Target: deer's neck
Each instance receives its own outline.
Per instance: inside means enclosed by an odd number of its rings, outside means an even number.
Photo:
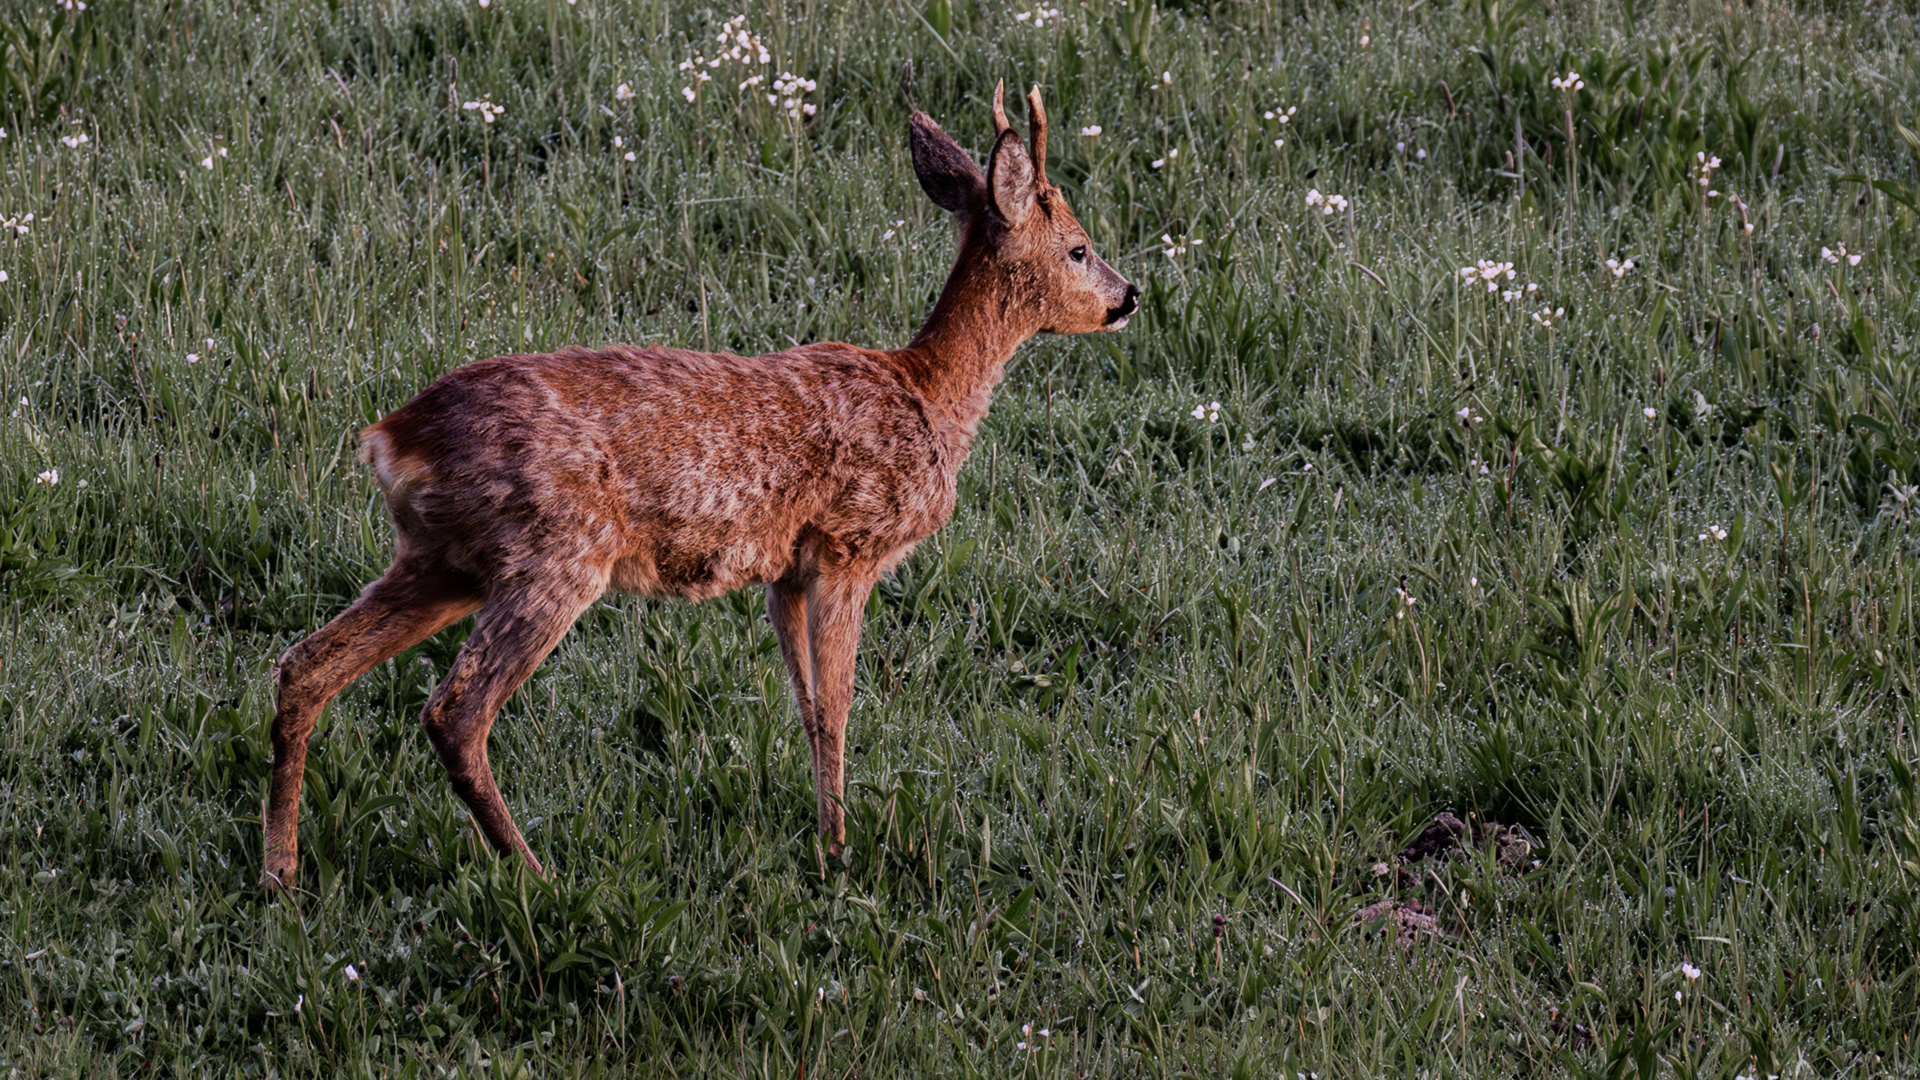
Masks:
[[[961,428],[969,442],[988,409],[993,391],[1003,377],[1005,365],[1017,347],[1036,331],[1014,300],[1015,286],[1004,270],[978,255],[972,244],[963,244],[962,252],[930,317],[908,346],[893,354],[907,377],[934,407]]]

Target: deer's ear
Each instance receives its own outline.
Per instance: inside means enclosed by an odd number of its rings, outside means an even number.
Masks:
[[[924,112],[916,112],[910,120],[910,148],[916,175],[924,191],[935,204],[952,214],[964,217],[976,212],[985,196],[985,183],[978,168],[969,156]]]
[[[989,161],[987,185],[992,205],[1002,219],[1010,226],[1017,226],[1033,208],[1038,194],[1036,170],[1030,153],[1017,134],[1010,129],[1000,132]]]

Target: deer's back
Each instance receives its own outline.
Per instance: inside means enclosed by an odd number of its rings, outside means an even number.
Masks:
[[[951,515],[956,471],[964,450],[878,352],[829,343],[754,358],[635,347],[498,357],[454,370],[363,433],[364,450],[386,494],[401,549],[433,554],[488,581],[548,571],[556,561],[604,568],[613,589],[701,598],[831,565],[892,564]]]

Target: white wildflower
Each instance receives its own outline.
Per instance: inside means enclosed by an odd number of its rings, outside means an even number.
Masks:
[[[803,101],[803,95],[817,89],[816,81],[799,77],[783,71],[772,83],[773,93],[767,96],[770,103],[778,102],[791,120],[797,120],[802,116],[813,116],[816,111],[815,107]]]
[[[483,95],[481,99],[464,102],[462,106],[463,110],[478,112],[483,123],[490,124],[507,110],[503,106],[494,104],[490,100],[490,95]]]
[[[1414,597],[1403,588],[1396,587],[1394,591],[1403,602],[1405,607],[1396,604],[1395,619],[1404,619],[1408,611],[1413,608],[1417,601]]]
[[[36,478],[36,483],[51,486],[57,486],[60,481],[59,469],[55,468],[39,473]]]
[[[1315,189],[1310,189],[1306,196],[1306,206],[1311,207],[1319,207],[1324,215],[1330,215],[1347,209],[1349,205],[1348,200],[1343,196],[1335,194],[1324,194]]]
[[[88,143],[90,141],[89,137],[84,131],[75,135],[61,137],[60,141],[69,148],[77,148]]]
[[[1583,89],[1585,85],[1583,80],[1577,72],[1571,70],[1563,77],[1556,77],[1549,81],[1554,89],[1569,92],[1576,92]]]
[[[1687,962],[1683,962],[1680,968],[1681,973],[1690,981],[1698,980],[1702,973],[1701,969]]]
[[[1722,163],[1718,157],[1709,155],[1705,152],[1696,152],[1696,162],[1693,170],[1698,186],[1705,188],[1711,188],[1711,174],[1720,168]],[[1718,192],[1709,190],[1708,197],[1717,197]]]
[[[617,86],[615,93],[616,100],[623,101],[632,100],[637,96],[630,84],[622,82]]]
[[[1657,419],[1658,415],[1658,410],[1653,407],[1645,407],[1642,411],[1645,418],[1650,421]]]
[[[1064,18],[1064,13],[1058,8],[1051,8],[1043,4],[1032,11],[1020,12],[1015,15],[1016,21],[1024,23],[1030,21],[1035,30],[1051,26],[1059,26]]]
[[[1518,276],[1513,263],[1481,259],[1473,266],[1460,268],[1459,273],[1464,282],[1473,282],[1477,280],[1486,286],[1486,290],[1489,294],[1500,291],[1499,283],[1502,279],[1513,280]]]
[[[1079,134],[1084,137],[1098,137],[1104,132],[1100,125],[1095,124],[1082,127]]]

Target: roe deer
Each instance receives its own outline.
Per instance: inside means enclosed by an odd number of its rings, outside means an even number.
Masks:
[[[1002,85],[994,95],[995,138],[986,173],[924,112],[910,118],[910,151],[920,186],[958,225],[957,261],[926,324],[905,348],[889,352],[825,342],[756,357],[631,347],[495,357],[454,370],[362,433],[363,451],[385,496],[396,538],[392,566],[343,613],[280,658],[262,884],[270,891],[296,884],[298,801],[308,740],[319,713],[342,688],[381,662],[477,611],[473,630],[425,707],[422,723],[458,794],[494,847],[541,869],[506,809],[489,765],[486,740],[496,712],[587,607],[610,589],[699,600],[760,583],[812,752],[819,829],[836,853],[845,840],[842,812],[843,736],[853,692],[857,640],[871,587],[954,512],[957,475],[1012,352],[1033,333],[1120,329],[1137,307],[1139,291],[1092,252],[1088,236],[1044,174],[1046,119],[1037,86],[1028,95],[1031,147],[1006,122]]]

